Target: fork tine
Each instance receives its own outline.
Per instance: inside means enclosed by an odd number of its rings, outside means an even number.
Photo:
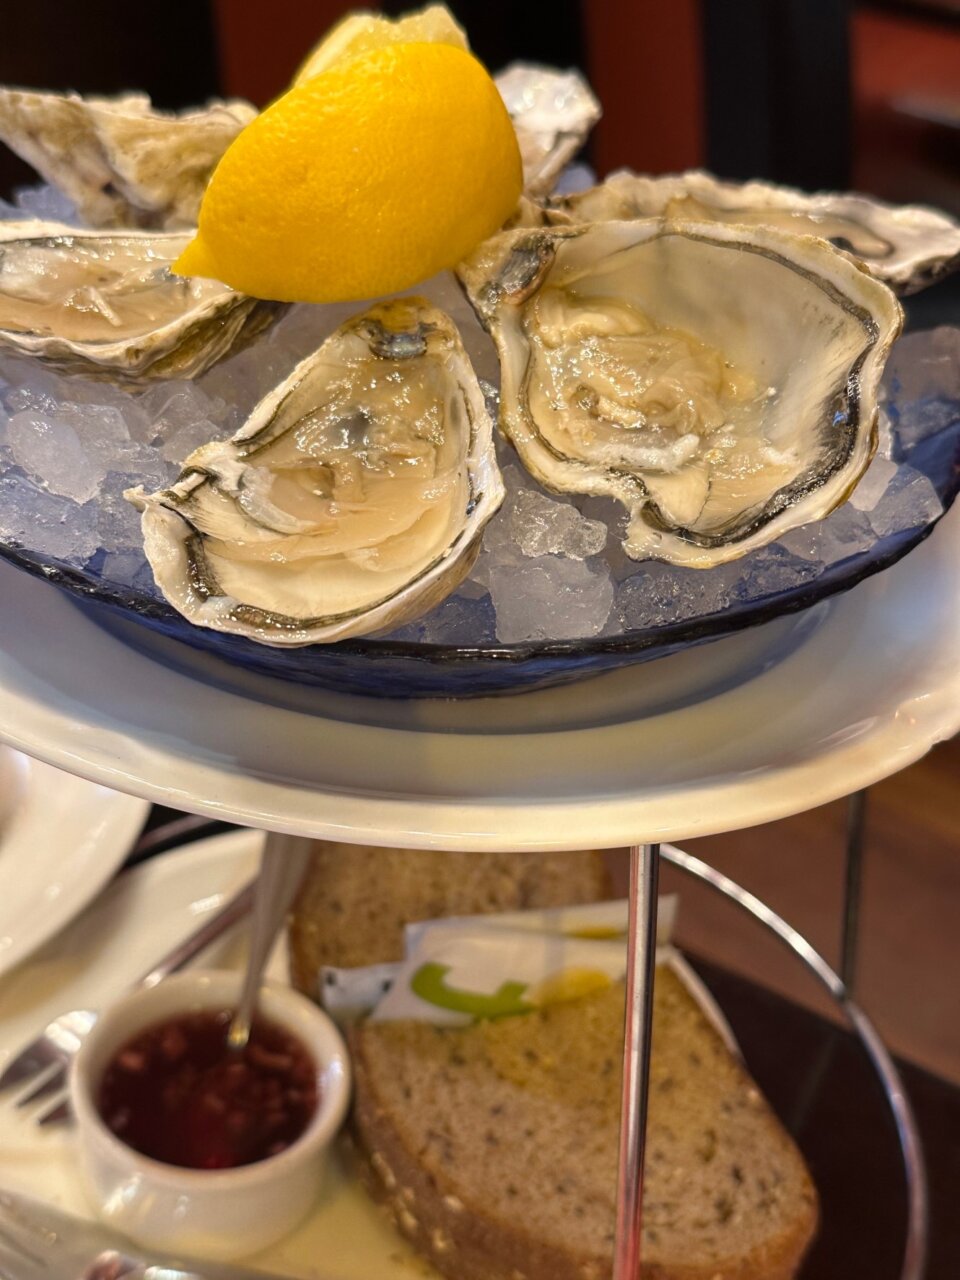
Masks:
[[[0,1091],[6,1090],[32,1077],[56,1064],[62,1065],[63,1059],[50,1044],[40,1038],[29,1045],[10,1061],[0,1077]]]
[[[51,1127],[72,1121],[72,1114],[66,1092],[54,1105],[40,1114],[34,1122],[41,1127]]]
[[[23,1108],[40,1099],[52,1093],[59,1093],[64,1090],[66,1079],[66,1070],[61,1065],[44,1078],[39,1085],[17,1099],[15,1104],[16,1108]]]

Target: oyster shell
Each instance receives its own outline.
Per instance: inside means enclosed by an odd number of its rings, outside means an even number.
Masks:
[[[201,198],[212,170],[236,134],[257,115],[255,107],[242,101],[210,101],[205,107],[180,113],[157,111],[145,94],[132,94],[112,99],[0,87],[0,139],[75,203],[83,221],[94,227],[186,228],[196,225]]]
[[[503,232],[485,243],[459,271],[473,304],[495,339],[501,362],[500,425],[535,478],[552,490],[615,496],[630,512],[624,548],[630,556],[705,568],[729,561],[773,540],[790,528],[824,516],[848,497],[876,449],[876,389],[886,355],[901,326],[901,311],[892,293],[825,241],[760,228],[647,220]]]
[[[175,276],[168,269],[190,239],[192,233],[84,230],[61,224],[34,220],[23,222],[0,222],[0,344],[66,369],[105,378],[194,377],[233,348],[240,338],[254,335],[280,313],[282,306],[249,298],[214,280]]]
[[[418,298],[379,305],[347,321],[262,402],[232,440],[204,445],[187,459],[177,483],[153,495],[131,489],[126,496],[141,509],[145,549],[157,582],[169,602],[194,623],[280,647],[326,642],[394,627],[436,605],[467,575],[478,551],[482,529],[503,500],[503,485],[495,457],[492,426],[479,385],[450,318]]]
[[[547,220],[566,224],[660,216],[683,220],[724,222],[752,226],[767,226],[794,233],[820,236],[862,261],[873,275],[904,295],[916,292],[960,266],[960,223],[937,211],[920,206],[897,206],[857,194],[828,193],[808,194],[791,188],[755,181],[740,183],[719,181],[708,173],[693,171],[678,175],[650,178],[622,170],[611,175],[603,184],[553,202]]]
[[[600,105],[586,81],[577,71],[563,71],[535,64],[513,63],[495,76],[495,82],[513,121],[522,157],[525,195],[536,197],[550,192],[563,168],[571,161],[602,114]]]

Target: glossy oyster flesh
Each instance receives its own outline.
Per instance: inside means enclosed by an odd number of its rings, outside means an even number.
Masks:
[[[614,496],[629,509],[625,549],[633,558],[653,558],[691,567],[708,567],[737,558],[800,525],[824,516],[848,497],[876,450],[876,390],[886,355],[902,324],[900,308],[889,290],[824,241],[757,228],[650,220],[504,232],[488,241],[459,269],[471,300],[495,339],[501,363],[501,426],[530,472],[552,490]]]
[[[251,337],[281,312],[278,304],[256,301],[212,280],[172,275],[170,267],[192,234],[136,231],[111,232],[83,230],[56,223],[32,221],[0,223],[0,344],[64,368],[103,378],[193,377],[232,349],[241,337]]]
[[[196,225],[201,199],[211,172],[232,140],[257,114],[253,105],[242,101],[211,101],[204,107],[179,113],[157,111],[144,94],[131,94],[112,99],[0,87],[0,139],[72,201],[86,225],[96,227],[188,228]]]
[[[552,190],[561,172],[577,153],[602,113],[599,102],[583,77],[576,70],[562,71],[534,64],[514,63],[497,74],[495,82],[514,124],[522,159],[525,193],[531,197],[544,196]]]
[[[504,498],[494,450],[493,429],[481,391],[454,326],[445,314],[416,298],[379,305],[345,323],[256,408],[234,439],[201,447],[188,458],[174,487],[148,496],[140,488],[126,495],[141,508],[145,549],[157,582],[168,601],[193,622],[281,647],[326,642],[394,627],[439,603],[467,575],[478,551],[482,529]]]
[[[570,224],[660,216],[683,220],[708,221],[770,227],[795,234],[818,235],[861,260],[874,275],[902,294],[914,293],[960,266],[960,223],[935,210],[919,206],[894,206],[866,196],[842,193],[808,194],[794,189],[756,181],[744,183],[721,182],[709,174],[695,171],[673,176],[650,178],[619,170],[595,188],[553,201],[547,216],[553,223]]]

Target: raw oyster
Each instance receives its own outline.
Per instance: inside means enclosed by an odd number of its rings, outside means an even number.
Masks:
[[[602,114],[600,105],[584,78],[574,70],[562,72],[552,68],[532,64],[514,63],[496,75],[495,82],[513,121],[520,148],[523,167],[525,193],[529,196],[542,196],[550,192],[563,168],[571,161]]]
[[[710,221],[772,227],[797,234],[819,235],[862,261],[872,274],[902,294],[914,293],[960,266],[960,224],[940,212],[920,206],[896,206],[862,195],[834,193],[808,194],[791,188],[755,181],[744,183],[722,182],[707,173],[695,171],[673,176],[648,178],[623,170],[612,174],[602,185],[555,201],[547,217],[555,223],[566,224],[660,216],[683,220]]]
[[[188,233],[137,231],[90,231],[48,221],[0,222],[0,343],[69,370],[110,379],[196,376],[233,348],[240,338],[253,336],[284,308],[247,297],[214,280],[176,276],[168,269],[192,236]]]
[[[205,107],[180,113],[157,111],[145,94],[132,94],[112,99],[0,87],[0,139],[74,202],[83,220],[92,227],[186,228],[196,225],[201,199],[212,169],[235,136],[254,118],[257,109],[244,101],[210,101]]]
[[[439,603],[467,575],[478,551],[483,527],[502,502],[504,492],[483,395],[451,320],[421,299],[407,298],[377,305],[345,323],[260,404],[232,440],[202,446],[189,457],[175,486],[151,495],[135,489],[126,494],[141,510],[146,553],[164,597],[192,622],[280,647],[331,641],[394,627]]]
[[[891,291],[821,239],[714,223],[672,223],[652,219],[565,228],[518,229],[496,235],[459,269],[471,300],[496,341],[501,363],[500,423],[528,470],[550,489],[616,497],[630,512],[624,548],[630,556],[705,568],[732,560],[800,525],[823,516],[847,498],[876,450],[876,390],[885,357],[901,326],[901,311]]]

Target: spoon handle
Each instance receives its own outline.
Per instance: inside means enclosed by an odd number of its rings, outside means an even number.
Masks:
[[[237,1007],[228,1034],[229,1045],[236,1050],[242,1049],[248,1041],[264,969],[278,932],[283,924],[292,901],[306,871],[313,843],[309,838],[270,832],[266,836],[254,898],[250,950],[244,981]]]

